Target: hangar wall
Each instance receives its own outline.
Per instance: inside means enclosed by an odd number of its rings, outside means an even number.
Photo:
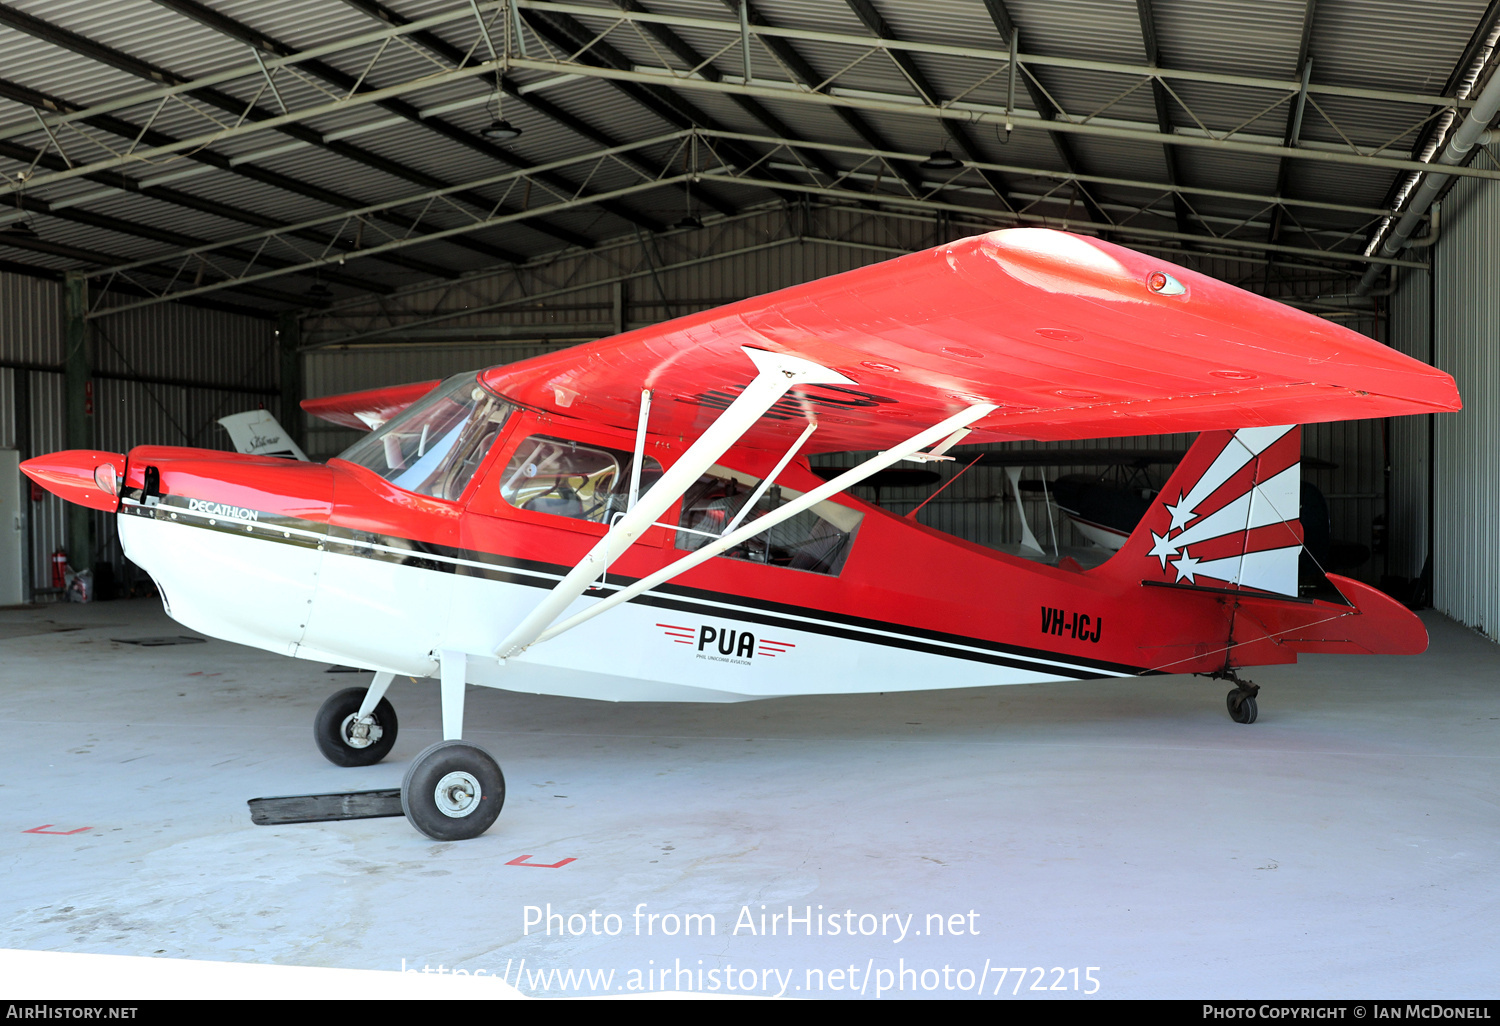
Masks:
[[[122,453],[140,444],[184,445],[207,448],[229,448],[227,436],[216,423],[218,417],[261,405],[279,413],[278,360],[273,322],[170,303],[90,320],[94,379],[93,447]],[[0,271],[0,447],[21,448],[23,458],[66,448],[64,377],[64,291],[60,282]],[[35,595],[43,597],[51,590],[50,554],[66,546],[65,503],[48,492],[38,501],[28,502],[30,583]],[[96,560],[111,563],[118,583],[129,586],[131,578],[119,549],[112,517],[95,515]],[[122,301],[106,295],[100,309]]]
[[[1395,418],[1390,421],[1391,512],[1390,523],[1390,574],[1410,578],[1421,576],[1430,551],[1428,523],[1431,415]],[[1426,271],[1408,270],[1401,274],[1389,305],[1391,345],[1399,351],[1427,363],[1432,360],[1430,323],[1432,276]]]
[[[1500,357],[1495,350],[1500,334],[1500,292],[1495,288],[1494,271],[1500,264],[1500,193],[1491,182],[1460,177],[1444,201],[1442,234],[1434,248],[1432,362],[1455,377],[1464,402],[1463,412],[1433,417],[1433,502],[1434,607],[1495,639],[1500,639],[1500,477],[1495,455],[1500,444]],[[1479,153],[1474,165],[1494,169],[1498,163],[1486,152]]]

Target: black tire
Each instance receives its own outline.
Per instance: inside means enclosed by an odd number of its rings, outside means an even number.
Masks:
[[[378,740],[361,745],[347,734],[347,728],[359,710],[367,693],[366,689],[355,687],[338,692],[325,701],[315,717],[314,734],[319,751],[333,764],[345,767],[374,765],[384,759],[394,745],[398,730],[397,716],[391,703],[382,697],[372,715],[380,732]]]
[[[1258,709],[1255,697],[1238,688],[1229,692],[1226,698],[1226,704],[1231,718],[1237,723],[1249,725],[1255,722],[1258,714]]]
[[[440,841],[464,840],[482,835],[498,818],[505,799],[505,782],[500,767],[488,753],[477,747],[454,739],[437,743],[424,750],[410,765],[402,781],[401,800],[403,812],[416,829],[429,838]]]
[[[1246,725],[1256,722],[1258,711],[1257,701],[1255,697],[1251,695],[1247,695],[1241,702],[1241,719],[1238,721]]]

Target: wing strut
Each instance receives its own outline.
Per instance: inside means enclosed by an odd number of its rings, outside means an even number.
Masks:
[[[757,376],[684,453],[612,527],[580,561],[497,647],[496,655],[503,659],[523,651],[684,493],[777,402],[794,386],[813,384],[854,384],[843,375],[800,357],[742,347],[757,368]]]
[[[650,389],[642,390],[637,434],[634,448],[630,479],[628,509],[634,507],[639,497],[639,489],[652,393]]]
[[[725,528],[720,532],[721,536],[733,531],[737,527],[774,483],[791,460],[817,428],[817,422],[812,420],[770,473],[762,481]]]
[[[825,500],[954,432],[986,416],[999,407],[992,404],[976,404],[885,451],[746,525],[725,535],[654,573],[611,595],[555,626],[538,633],[536,641],[546,641],[672,578]],[[518,654],[525,646],[509,651],[502,649],[501,656]]]

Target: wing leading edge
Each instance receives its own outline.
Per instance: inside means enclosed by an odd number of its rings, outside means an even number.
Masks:
[[[303,410],[320,418],[339,425],[365,431],[377,429],[435,388],[441,381],[434,380],[304,400],[300,404]]]
[[[740,443],[755,448],[782,448],[813,415],[820,423],[805,452],[881,448],[978,401],[1000,405],[965,442],[1094,438],[1365,418],[1454,410],[1461,405],[1452,377],[1339,325],[1181,267],[1100,240],[1042,229],[1023,228],[998,231],[484,372],[483,382],[514,401],[567,416],[634,428],[642,387],[653,390],[650,431],[661,436],[695,437],[755,376],[741,346],[791,354],[843,373],[853,385],[798,387],[762,418]]]

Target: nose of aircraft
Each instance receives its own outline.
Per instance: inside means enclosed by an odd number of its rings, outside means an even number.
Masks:
[[[31,479],[53,493],[71,502],[91,508],[113,512],[118,509],[121,483],[124,478],[127,457],[123,454],[89,450],[67,450],[30,459],[20,464],[20,469]]]

